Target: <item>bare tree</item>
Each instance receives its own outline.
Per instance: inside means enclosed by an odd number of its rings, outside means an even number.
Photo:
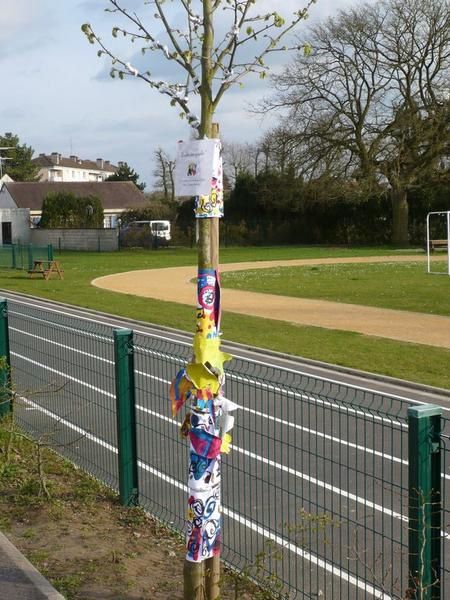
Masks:
[[[162,190],[164,194],[164,200],[169,201],[167,200],[175,201],[174,171],[175,167],[175,161],[171,159],[163,149],[159,147],[154,154],[156,164],[153,173],[155,180],[155,186],[157,190]]]
[[[225,142],[223,151],[224,159],[224,170],[230,181],[233,185],[235,183],[236,179],[240,174],[252,172],[256,152],[256,148],[255,144],[234,142]]]
[[[265,133],[259,141],[258,146],[264,155],[265,171],[270,169],[284,175],[300,175],[301,154],[301,148],[298,142],[298,135],[292,135],[292,131],[283,124],[274,128]]]
[[[450,12],[448,0],[383,0],[374,4],[365,4],[340,12],[337,16],[311,28],[309,37],[313,52],[309,57],[299,54],[275,81],[276,95],[264,104],[263,109],[280,108],[287,110],[290,128],[301,150],[303,171],[313,178],[328,172],[361,180],[370,185],[388,184],[391,192],[393,215],[393,242],[399,244],[408,243],[408,209],[407,192],[427,176],[449,150],[450,82]]]

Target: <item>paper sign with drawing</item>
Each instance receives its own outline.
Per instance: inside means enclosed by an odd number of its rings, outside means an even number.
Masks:
[[[220,156],[220,141],[217,139],[208,139],[182,142],[178,143],[175,173],[175,190],[177,196],[196,196],[209,195],[211,190],[211,180],[218,171],[218,159]]]

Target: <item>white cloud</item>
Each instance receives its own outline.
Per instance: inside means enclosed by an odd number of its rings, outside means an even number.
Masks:
[[[0,112],[0,133],[11,131],[18,134],[23,142],[31,145],[37,153],[58,151],[66,155],[73,153],[83,158],[103,157],[113,162],[128,161],[149,185],[152,179],[153,152],[159,145],[174,155],[177,140],[190,136],[190,127],[178,117],[178,110],[169,106],[169,100],[135,77],[128,81],[98,80],[99,71],[104,75],[108,61],[96,57],[97,48],[88,44],[80,29],[82,23],[89,21],[100,30],[105,41],[110,39],[111,29],[118,17],[102,10],[109,4],[103,0],[0,0],[0,52],[2,80],[8,82],[8,94],[2,96]],[[244,87],[232,89],[224,98],[217,114],[223,136],[230,141],[255,141],[271,121],[262,122],[246,110],[249,102],[255,102],[270,88],[253,74],[244,79]],[[259,11],[276,9],[285,16],[303,6],[302,0],[259,0],[255,7]],[[311,10],[311,20],[330,14],[337,7],[347,6],[351,0],[318,0]],[[156,9],[142,0],[123,0],[124,4],[151,18]],[[156,64],[157,77],[170,78],[166,60]],[[125,40],[126,58],[134,65],[133,56],[138,49]],[[174,18],[181,23],[179,4],[174,0],[172,7]],[[280,53],[276,58],[278,63],[288,60]],[[199,108],[193,100],[194,111]]]
[[[2,0],[0,12],[0,18],[1,22],[0,31],[0,42],[4,43],[9,40],[22,33],[27,28],[31,26],[35,18],[39,0]]]

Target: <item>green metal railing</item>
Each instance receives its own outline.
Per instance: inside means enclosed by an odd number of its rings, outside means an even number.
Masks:
[[[409,545],[409,566],[410,596],[420,599],[440,600],[441,582],[440,569],[441,561],[441,546],[442,508],[441,471],[442,467],[440,439],[441,429],[442,408],[434,405],[423,405],[408,408],[409,440]]]
[[[119,491],[122,504],[126,506],[138,504],[138,463],[136,441],[136,421],[133,342],[133,331],[124,329],[114,331],[114,353],[116,388],[118,445],[119,477]]]
[[[441,584],[441,598],[446,598],[450,593],[450,562],[449,558],[450,554],[448,547],[450,538],[449,532],[450,522],[450,488],[449,484],[450,478],[450,418],[446,417],[442,417],[440,427],[440,446],[441,472],[443,475],[440,480],[441,500],[439,507],[441,511],[441,531],[434,531],[434,535],[439,538],[441,546],[441,559],[439,576]]]
[[[33,262],[36,260],[53,260],[53,246],[50,244],[46,246],[36,246],[32,244],[13,244],[9,245],[0,245],[0,268],[9,268],[29,270],[33,269]]]
[[[226,395],[242,406],[236,417],[231,454],[223,457],[223,559],[235,568],[244,571],[283,598],[344,600],[378,598],[389,599],[443,600],[450,596],[449,505],[450,420],[443,416],[444,409],[237,357],[226,371]],[[190,345],[68,316],[67,311],[48,311],[23,302],[10,301],[8,310],[13,384],[21,397],[16,402],[17,420],[32,436],[45,434],[65,456],[119,492],[123,505],[138,503],[160,520],[179,532],[185,528],[187,445],[179,436],[179,424],[171,418],[168,386],[178,368],[190,359]],[[0,337],[6,335],[0,320]]]
[[[7,303],[6,299],[0,299],[0,417],[2,417],[10,412],[11,408],[11,396],[10,373],[10,355],[9,332],[8,324]]]

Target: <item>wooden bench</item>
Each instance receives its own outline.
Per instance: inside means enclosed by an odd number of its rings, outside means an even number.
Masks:
[[[51,260],[52,261],[44,260],[34,260],[33,263],[33,269],[28,271],[30,278],[34,275],[38,275],[42,276],[47,281],[51,276],[53,274],[57,276],[61,279],[64,279],[64,271],[60,267],[59,261]]]
[[[441,239],[437,240],[430,240],[430,251],[433,252],[434,250],[441,249],[447,249],[448,243],[448,241],[444,239]]]

